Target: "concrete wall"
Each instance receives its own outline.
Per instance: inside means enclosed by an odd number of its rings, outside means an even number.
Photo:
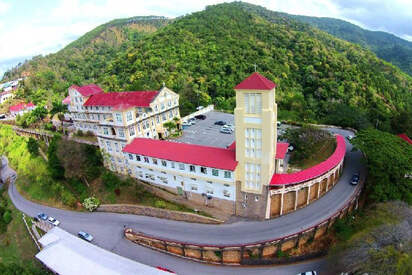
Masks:
[[[150,216],[159,218],[175,220],[189,222],[199,223],[214,224],[218,224],[222,223],[222,221],[215,219],[191,213],[187,213],[178,211],[174,211],[145,206],[134,205],[122,204],[108,204],[104,205],[100,205],[95,211],[102,212],[107,212],[118,213],[139,215]]]

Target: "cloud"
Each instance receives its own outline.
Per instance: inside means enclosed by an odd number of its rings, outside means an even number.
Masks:
[[[3,1],[0,1],[0,15],[3,14],[5,14],[8,10],[9,12],[10,7],[10,4]]]

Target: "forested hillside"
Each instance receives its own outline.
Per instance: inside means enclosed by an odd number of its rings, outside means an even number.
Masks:
[[[371,52],[292,19],[283,17],[270,21],[254,12],[246,10],[242,2],[209,6],[206,10],[182,17],[170,22],[163,20],[156,31],[157,26],[143,33],[152,32],[144,35],[129,28],[119,27],[124,37],[130,39],[129,31],[139,37],[130,41],[126,40],[118,46],[98,42],[102,35],[94,35],[94,30],[56,54],[34,60],[15,71],[13,76],[28,70],[31,75],[26,82],[23,95],[35,101],[41,101],[48,93],[57,94],[62,98],[71,84],[82,84],[93,82],[100,85],[106,90],[127,90],[158,89],[164,83],[181,95],[181,107],[183,115],[199,105],[214,103],[221,109],[232,111],[235,103],[233,87],[252,72],[256,63],[258,71],[278,84],[277,98],[280,118],[312,122],[326,122],[361,128],[373,124],[384,130],[389,130],[412,110],[412,78],[397,68],[378,58]]]
[[[412,42],[407,41],[389,33],[378,31],[369,31],[343,20],[332,18],[295,15],[268,10],[262,7],[250,4],[242,3],[240,5],[249,11],[254,12],[267,19],[273,22],[278,22],[282,17],[287,21],[291,19],[308,24],[344,40],[358,44],[374,52],[379,57],[397,66],[410,75],[412,75]]]
[[[44,57],[40,56],[35,57],[21,66],[5,73],[4,79],[13,79],[20,76],[29,76],[25,82],[25,90],[19,95],[33,101],[38,103],[46,100],[50,101],[59,100],[67,93],[67,88],[73,84],[98,83],[103,86],[111,81],[105,73],[109,64],[119,52],[125,51],[128,47],[132,47],[136,42],[144,37],[169,23],[171,20],[163,17],[151,16],[146,17],[142,16],[138,16],[130,18],[113,20],[94,29],[73,42],[55,54],[50,54]]]

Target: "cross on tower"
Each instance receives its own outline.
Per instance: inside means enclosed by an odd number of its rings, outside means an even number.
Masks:
[[[257,72],[257,64],[252,65],[254,66],[254,71]]]
[[[165,87],[165,83],[164,80],[162,84],[163,86],[164,87]]]

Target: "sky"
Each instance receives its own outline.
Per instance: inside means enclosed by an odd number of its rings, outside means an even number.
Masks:
[[[213,0],[76,0],[0,0],[0,78],[7,69],[36,55],[54,53],[85,33],[102,24],[113,19],[144,15],[159,15],[171,18],[202,10],[207,6],[228,1]],[[412,41],[412,0],[247,0],[247,2],[263,6],[271,10],[303,15],[339,18],[358,25],[366,29],[390,32],[402,38]]]

